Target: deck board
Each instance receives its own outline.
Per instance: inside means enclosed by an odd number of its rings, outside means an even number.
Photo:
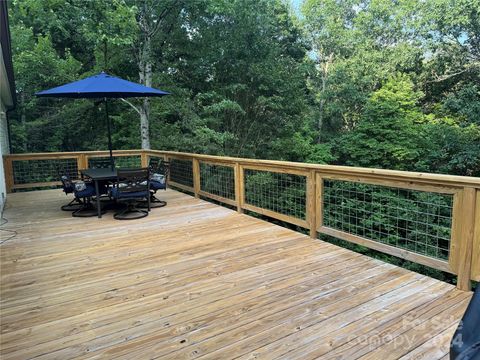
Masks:
[[[0,354],[2,359],[68,359],[72,358],[177,359],[274,358],[297,359],[323,358],[368,359],[440,359],[447,355],[449,340],[471,297],[471,293],[459,291],[451,285],[350,251],[275,225],[172,190],[160,194],[169,204],[164,208],[153,209],[148,218],[132,221],[115,221],[110,213],[101,218],[73,218],[58,208],[68,200],[59,190],[9,194],[5,216],[9,221],[3,228],[17,231],[17,235],[0,246],[1,296],[1,325]]]

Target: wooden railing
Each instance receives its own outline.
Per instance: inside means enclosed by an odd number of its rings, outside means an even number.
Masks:
[[[318,234],[327,235],[457,275],[457,287],[463,290],[470,289],[470,280],[480,281],[480,178],[350,167],[225,157],[152,150],[114,151],[117,163],[121,166],[147,166],[150,158],[161,158],[171,162],[169,185],[190,193],[197,197],[208,198],[235,208],[239,212],[253,212],[307,229],[312,238],[317,238]],[[88,152],[17,154],[4,156],[7,191],[58,185],[58,167],[73,174],[88,167],[91,159],[109,156],[106,151]]]

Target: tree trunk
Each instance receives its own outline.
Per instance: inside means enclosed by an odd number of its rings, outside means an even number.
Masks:
[[[153,67],[152,41],[156,35],[160,31],[165,38],[164,43],[166,42],[166,37],[172,30],[176,16],[169,16],[170,12],[177,6],[178,1],[170,1],[166,2],[156,1],[143,1],[143,6],[140,7],[140,11],[137,19],[140,31],[140,35],[138,47],[136,47],[138,55],[138,66],[140,83],[148,87],[152,87]],[[150,149],[149,120],[150,122],[150,98],[144,98],[140,106],[134,106],[131,104],[140,115],[140,128],[142,149]],[[163,27],[168,16],[172,22],[169,28]],[[177,7],[177,12],[180,13],[181,7]],[[155,49],[159,51],[163,44]]]
[[[146,36],[141,48],[140,52],[139,70],[139,74],[140,82],[144,85],[150,87],[152,86],[152,72],[151,49],[151,37]],[[144,98],[140,107],[140,123],[141,145],[142,149],[149,150],[150,148],[149,122],[150,120],[150,102],[149,98]]]
[[[321,74],[321,92],[322,96],[319,103],[319,116],[317,124],[318,128],[318,132],[317,143],[321,143],[321,134],[323,125],[324,117],[324,113],[323,115],[325,103],[324,95],[326,91],[329,72],[329,67],[333,61],[333,53],[331,53],[325,60],[322,55],[321,59],[324,61],[320,64]]]
[[[151,149],[150,148],[149,127],[149,115],[150,107],[148,98],[145,98],[142,103],[142,105],[140,108],[140,124],[141,144],[141,148],[147,150]]]

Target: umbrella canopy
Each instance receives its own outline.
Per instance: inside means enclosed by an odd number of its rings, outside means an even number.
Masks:
[[[42,91],[36,93],[36,96],[45,97],[85,98],[118,98],[141,97],[156,97],[168,95],[168,92],[148,87],[112,76],[102,72],[102,73],[80,80],[50,89]]]
[[[113,170],[114,165],[112,149],[110,122],[108,111],[108,98],[154,97],[158,97],[168,95],[168,92],[148,87],[109,75],[102,71],[100,74],[50,89],[38,92],[34,95],[41,97],[85,98],[104,98],[105,102],[105,115],[107,120],[108,138],[108,142],[110,157],[110,162]]]

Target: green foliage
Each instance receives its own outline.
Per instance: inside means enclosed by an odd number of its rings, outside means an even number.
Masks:
[[[345,181],[333,181],[329,180],[324,183],[324,225],[339,230],[407,250],[440,259],[448,259],[448,254],[451,224],[452,196],[418,191],[403,190],[382,186],[356,183]]]
[[[236,156],[480,176],[480,25],[480,0],[372,1],[305,0],[298,19],[284,0],[203,0],[197,1],[113,0],[13,0],[9,4],[18,105],[10,117],[13,151],[19,152],[68,151],[106,149],[107,143],[102,104],[89,100],[36,99],[35,92],[94,74],[102,70],[133,81],[140,81],[139,66],[148,30],[159,28],[151,38],[152,85],[169,91],[173,95],[150,101],[150,140],[152,148]],[[247,184],[259,206],[283,211],[294,216],[304,216],[303,189],[294,177],[281,179],[266,173],[249,177]],[[140,148],[139,114],[129,105],[119,100],[111,104],[114,149]],[[381,201],[363,209],[373,213],[364,224],[384,231],[395,232]],[[412,211],[426,211],[410,204],[401,196],[394,204]],[[347,198],[350,207],[360,207],[355,198]],[[402,234],[395,233],[389,240],[397,241]],[[341,217],[341,222],[348,225],[351,218]],[[178,176],[186,169],[178,164]],[[132,100],[135,107],[141,100]]]
[[[420,123],[423,116],[417,104],[422,94],[414,91],[412,82],[404,76],[400,76],[389,79],[383,87],[372,94],[365,107],[358,124],[355,129],[347,133],[339,138],[336,147],[342,162],[354,166],[372,167],[396,169],[411,169],[420,156],[419,149],[419,144],[422,136]]]
[[[443,104],[446,110],[453,114],[457,114],[461,117],[462,123],[469,124],[474,124],[480,127],[480,85],[468,84],[460,89],[457,93],[450,93],[446,98]]]
[[[431,172],[461,174],[469,176],[480,176],[480,127],[472,124],[466,127],[461,127],[457,125],[451,125],[443,123],[437,123],[435,124],[427,124],[425,127],[425,136],[420,159],[416,165],[416,169],[420,171]]]

